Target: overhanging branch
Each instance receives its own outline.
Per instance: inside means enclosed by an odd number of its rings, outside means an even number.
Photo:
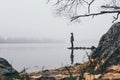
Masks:
[[[120,11],[102,11],[98,13],[96,13],[88,14],[75,16],[71,18],[71,21],[73,21],[81,17],[85,17],[94,16],[106,14],[110,14],[115,13],[120,14]]]

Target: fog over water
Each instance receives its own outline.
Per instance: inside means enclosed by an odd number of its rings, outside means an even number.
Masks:
[[[21,39],[19,38],[25,39],[46,40],[51,41],[49,40],[58,41],[62,41],[62,43],[49,43],[29,44],[7,44],[9,43],[4,44],[0,44],[0,57],[6,58],[16,69],[20,70],[25,67],[30,67],[30,70],[34,69],[35,71],[35,68],[41,70],[42,67],[45,66],[45,68],[50,68],[59,67],[65,65],[69,65],[70,63],[69,57],[70,53],[70,51],[66,48],[70,46],[70,33],[73,32],[74,34],[75,42],[75,46],[88,46],[88,47],[93,45],[97,46],[99,40],[102,35],[109,29],[112,24],[112,19],[111,15],[108,15],[98,16],[94,18],[88,17],[90,18],[83,18],[81,19],[81,23],[70,23],[68,19],[63,17],[59,17],[54,14],[54,10],[52,6],[52,4],[46,4],[46,0],[0,0],[0,40],[1,38],[8,39]],[[85,54],[85,51],[75,51],[76,55],[75,56],[75,62],[81,62],[82,60],[81,56],[82,58]]]
[[[103,34],[109,29],[112,23],[112,17],[108,17],[111,15],[108,15],[98,16],[94,18],[88,17],[90,18],[83,18],[81,19],[81,23],[73,23],[69,22],[69,20],[63,17],[59,17],[54,14],[53,4],[49,3],[50,4],[46,4],[46,0],[8,0],[1,0],[0,3],[0,35],[1,37],[10,38],[32,38],[39,39],[48,38],[56,39],[69,40],[69,34],[70,32],[74,32],[76,38],[80,40],[87,40],[85,39],[92,40],[99,40],[99,39],[101,36]]]
[[[20,71],[25,68],[28,68],[27,72],[36,71],[42,70],[43,66],[44,68],[45,69],[50,69],[62,67],[70,65],[71,61],[70,63],[70,57],[71,51],[67,49],[70,46],[66,43],[38,43],[40,44],[33,43],[29,44],[31,43],[26,44],[22,43],[23,44],[0,44],[0,56],[8,60],[10,64],[12,64],[13,67],[19,71]],[[78,50],[74,51],[74,63],[79,63],[83,62],[87,60],[86,54],[84,50]],[[87,43],[86,42],[79,45],[84,46],[90,47],[89,46],[97,44],[95,42]],[[88,52],[90,52],[89,49]],[[84,60],[83,58],[84,56]]]

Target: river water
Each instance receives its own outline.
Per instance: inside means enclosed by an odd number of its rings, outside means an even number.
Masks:
[[[28,72],[33,71],[39,71],[43,69],[41,68],[48,69],[49,69],[61,67],[65,66],[70,65],[70,55],[71,51],[66,48],[70,46],[66,44],[68,43],[46,43],[32,44],[32,43],[30,44],[26,43],[28,44],[23,43],[25,44],[0,44],[0,57],[7,59],[10,64],[12,64],[12,65],[16,70],[20,71],[26,67]],[[85,51],[76,50],[75,52],[74,50],[75,55],[74,58],[74,62],[76,63],[80,63],[85,61],[86,60],[86,56]],[[83,43],[84,45],[89,46],[92,44],[90,43]],[[94,44],[96,44],[95,42]]]

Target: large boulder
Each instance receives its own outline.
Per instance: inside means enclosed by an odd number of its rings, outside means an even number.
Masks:
[[[8,62],[8,61],[3,58],[0,58],[0,75],[3,76],[3,75],[8,76],[14,76],[18,75],[18,73]]]
[[[98,46],[94,52],[93,53],[91,57],[94,59],[97,59],[101,62],[103,60],[106,62],[104,63],[106,67],[113,65],[120,64],[120,22],[116,22],[118,23],[114,23],[111,27],[107,32],[107,33],[104,34],[101,38],[99,42]]]

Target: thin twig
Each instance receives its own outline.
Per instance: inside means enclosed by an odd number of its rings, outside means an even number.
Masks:
[[[95,0],[92,0],[88,5],[88,13],[90,13],[90,9],[91,5]]]
[[[119,14],[118,12],[116,17],[113,18],[115,19],[111,22],[113,23],[117,20],[118,20],[120,12]]]

